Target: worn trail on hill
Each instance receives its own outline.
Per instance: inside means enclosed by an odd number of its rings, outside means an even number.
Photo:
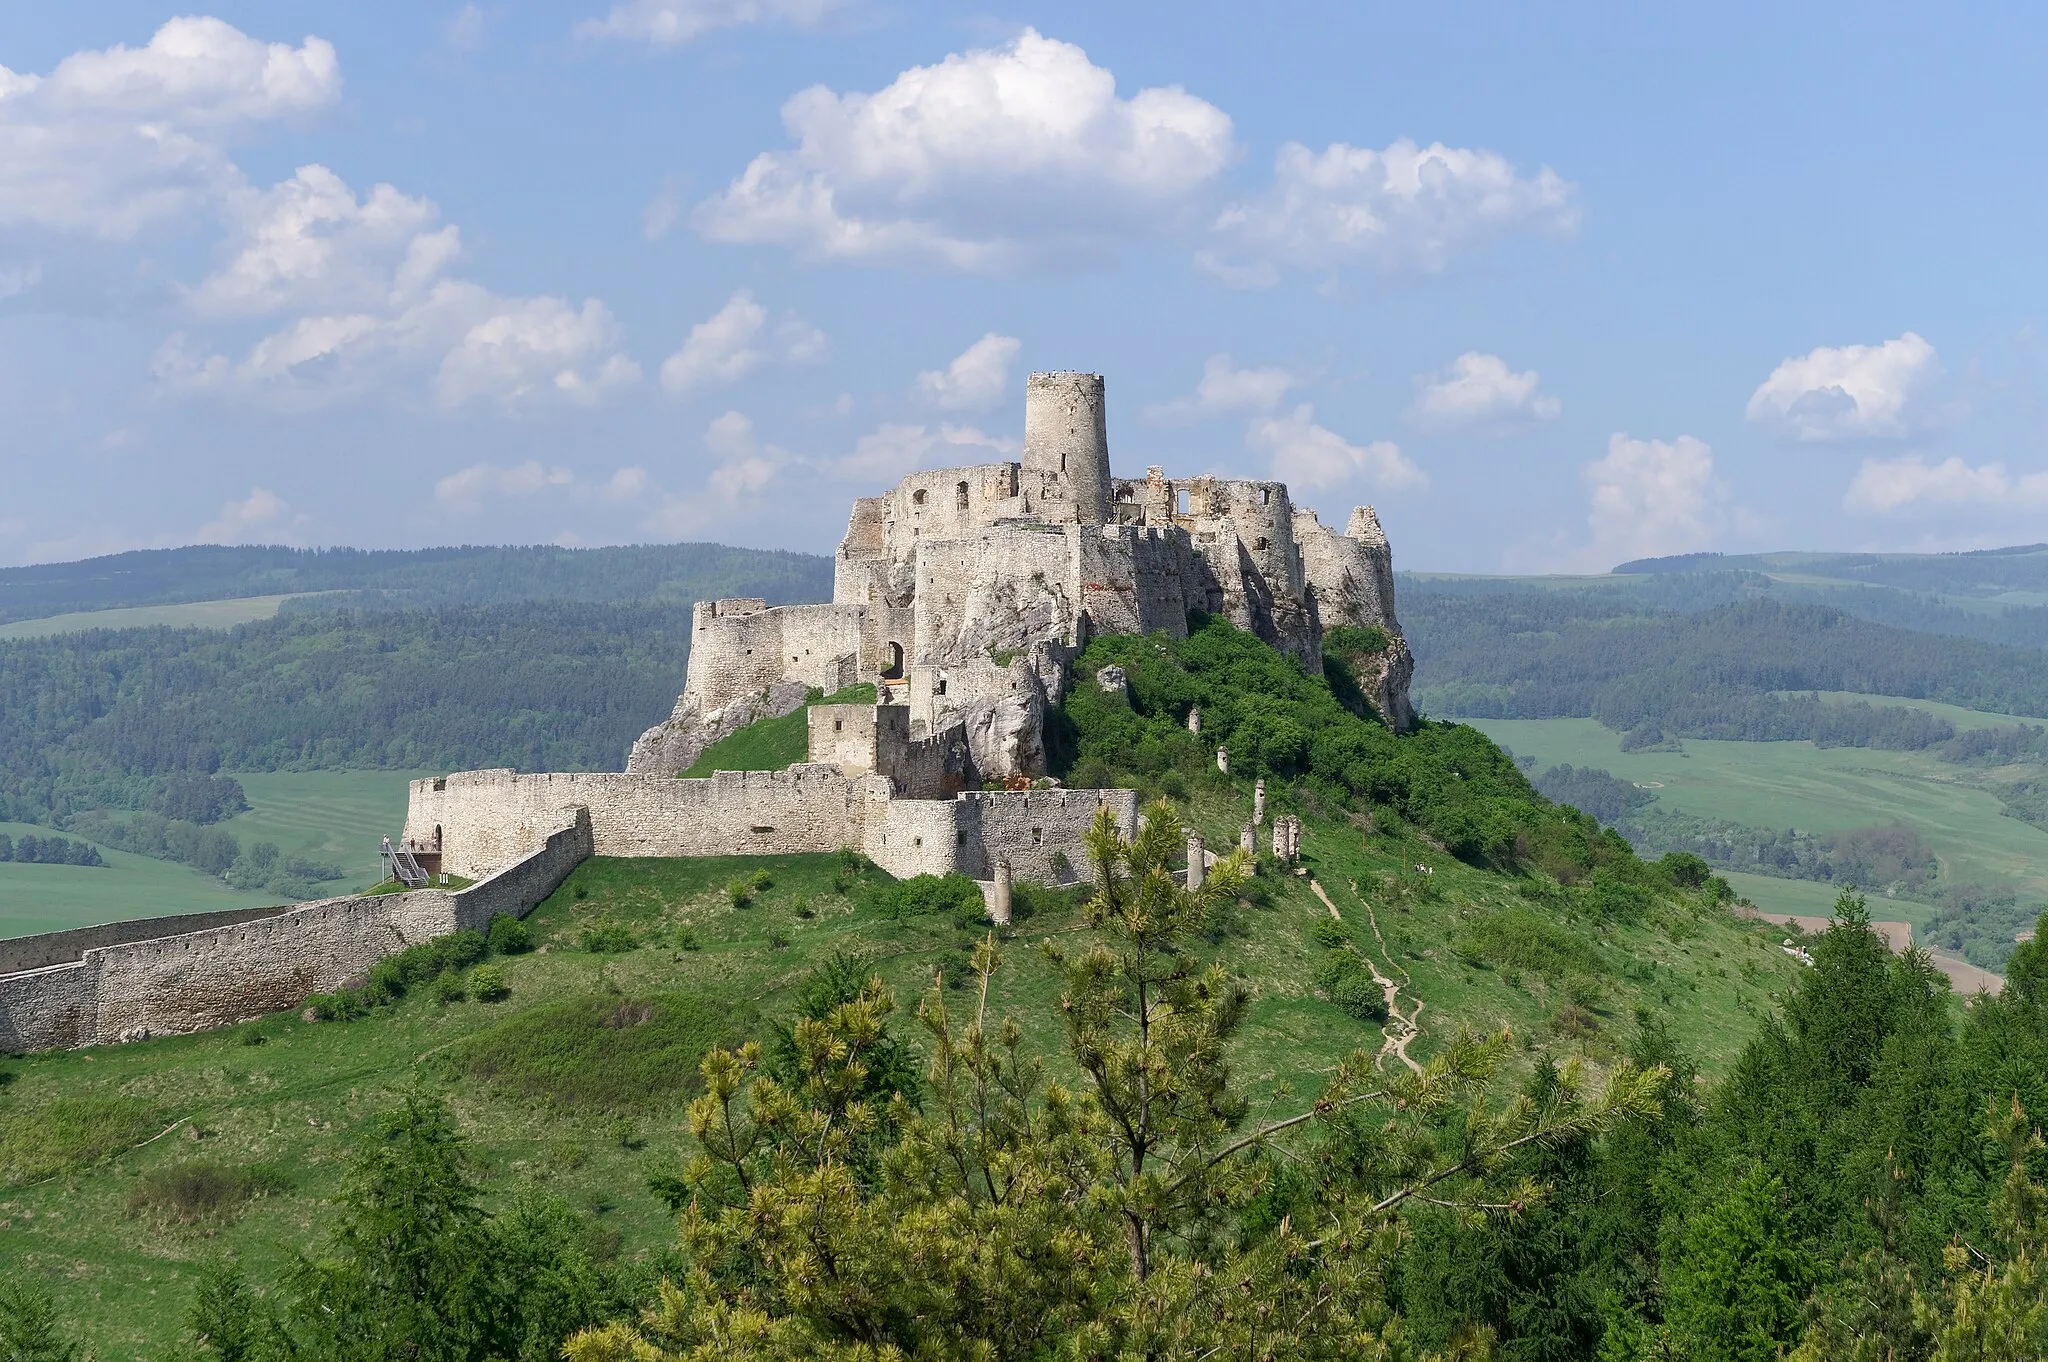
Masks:
[[[1419,1034],[1419,1019],[1425,1003],[1416,998],[1413,1011],[1405,1015],[1399,1010],[1400,986],[1395,980],[1382,973],[1370,953],[1363,954],[1374,980],[1382,989],[1389,1020],[1383,1028],[1383,1043],[1375,1057],[1375,1068],[1381,1067],[1390,1052],[1412,1071],[1421,1073],[1421,1066],[1408,1055],[1408,1046]],[[1360,902],[1364,906],[1376,941],[1397,970],[1401,968],[1393,957],[1380,933],[1370,904],[1360,895]],[[1334,920],[1343,921],[1341,913],[1317,880],[1311,877],[1308,884],[1324,904]]]

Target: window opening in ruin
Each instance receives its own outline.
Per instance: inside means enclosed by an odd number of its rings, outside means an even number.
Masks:
[[[969,506],[969,484],[963,480],[956,485],[956,502],[958,510],[966,510]]]
[[[965,830],[959,830],[956,834],[956,845],[964,847],[967,842],[967,834]]]
[[[1261,488],[1260,495],[1260,505],[1269,505],[1271,497],[1271,488]]]
[[[1188,490],[1180,489],[1174,493],[1176,504],[1176,513],[1183,516],[1188,515],[1190,504]]]
[[[920,506],[925,505],[927,494],[925,489],[918,489],[913,492],[913,501],[914,505]]]
[[[843,731],[843,721],[835,719],[833,727],[835,733]]]
[[[947,679],[943,674],[937,679],[935,693],[938,696],[944,696],[947,692]]]
[[[1263,537],[1259,537],[1255,543],[1255,551],[1263,551],[1269,550],[1269,540]]]
[[[1042,844],[1042,829],[1035,827],[1031,829],[1032,844],[1035,848]]]
[[[884,679],[893,680],[903,677],[904,654],[902,644],[892,641],[888,645],[888,662],[881,674]]]

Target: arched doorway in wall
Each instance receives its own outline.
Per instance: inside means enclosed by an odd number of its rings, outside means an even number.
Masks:
[[[892,641],[887,644],[887,662],[881,673],[882,680],[898,680],[903,677],[904,657],[903,646],[898,642]]]

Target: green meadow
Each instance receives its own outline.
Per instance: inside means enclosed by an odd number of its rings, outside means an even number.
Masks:
[[[1506,720],[1467,720],[1516,754],[1535,757],[1540,767],[1561,763],[1599,768],[1655,791],[1664,808],[1756,826],[1825,832],[1902,821],[1916,828],[1937,853],[1942,881],[2012,881],[2028,896],[2048,899],[2048,832],[2006,815],[1997,797],[1972,783],[1982,772],[1941,761],[1931,753],[1817,747],[1809,742],[1740,742],[1684,740],[1681,751],[1620,751],[1619,735],[1590,719]],[[1790,912],[1810,910],[1788,905],[1827,887],[1800,888],[1796,882],[1775,882],[1767,891]],[[1914,701],[1953,717],[2010,721]],[[1913,911],[1901,905],[1880,915],[1910,919]],[[1743,876],[1741,888],[1763,877]]]
[[[408,780],[428,772],[388,771],[305,771],[236,774],[252,807],[222,824],[246,847],[262,840],[343,868],[344,876],[318,887],[323,894],[340,894],[375,883],[381,876],[379,850],[383,836],[399,837],[405,816]],[[187,866],[128,853],[97,842],[106,868],[0,863],[0,938],[66,929],[128,919],[266,905],[278,901],[272,893],[240,891]],[[52,836],[50,828],[0,822],[0,833]]]

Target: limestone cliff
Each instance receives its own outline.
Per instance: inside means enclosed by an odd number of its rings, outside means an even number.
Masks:
[[[673,775],[722,735],[787,703],[785,687],[833,689],[869,679],[883,687],[882,702],[907,705],[913,739],[965,741],[970,766],[946,777],[969,783],[1045,772],[1044,718],[1066,691],[1071,659],[1094,634],[1160,631],[1184,637],[1191,610],[1222,615],[1319,673],[1324,631],[1342,624],[1381,630],[1388,646],[1360,664],[1373,703],[1387,723],[1401,729],[1415,722],[1407,691],[1413,663],[1395,617],[1390,546],[1371,508],[1358,507],[1341,535],[1292,502],[1285,483],[1205,477],[1175,482],[1153,467],[1143,480],[1110,475],[1100,375],[1032,374],[1026,389],[1026,436],[1017,462],[915,472],[883,495],[856,500],[837,557],[831,604],[769,608],[756,599],[707,602],[696,607],[688,681],[674,715],[637,742],[627,770]]]

